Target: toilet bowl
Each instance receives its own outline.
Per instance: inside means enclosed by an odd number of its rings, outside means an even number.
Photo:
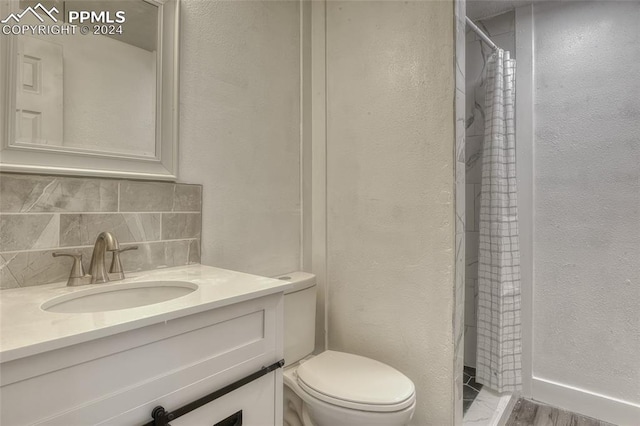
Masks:
[[[326,351],[318,355],[307,358],[302,362],[285,368],[284,375],[285,396],[284,425],[291,426],[402,426],[409,424],[415,409],[415,391],[413,383],[398,371],[384,364],[367,358],[340,352]]]
[[[284,407],[284,426],[404,426],[409,423],[415,410],[415,387],[409,378],[390,366],[372,359],[352,354],[328,350],[317,355],[311,355],[315,341],[315,276],[302,272],[294,272],[278,278],[291,281],[293,285],[285,294],[284,307],[285,334]]]

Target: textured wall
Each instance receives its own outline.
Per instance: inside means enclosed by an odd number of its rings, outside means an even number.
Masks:
[[[536,4],[534,8],[535,36],[535,226],[534,347],[533,360],[534,376],[635,403],[640,405],[640,370],[637,363],[640,350],[640,208],[640,47],[639,39],[640,2],[568,2]]]
[[[180,178],[184,181],[203,184],[203,220],[202,263],[247,272],[270,276],[298,269],[300,264],[300,87],[299,2],[203,1],[183,1],[182,5],[181,74]]]
[[[70,258],[52,258],[52,252],[83,253],[84,268],[88,269],[95,240],[101,231],[112,231],[123,247],[135,244],[139,249],[121,254],[124,271],[146,270],[200,262],[201,204],[201,187],[196,185],[89,178],[73,178],[54,176],[10,174],[3,172],[0,176],[0,285],[2,289],[45,284],[67,279],[73,263]]]
[[[327,143],[329,347],[382,360],[403,372],[416,383],[418,403],[414,425],[452,425],[454,412],[453,272],[454,252],[454,27],[454,2],[348,2],[332,1],[327,3]]]
[[[467,29],[466,62],[466,195],[465,199],[466,209],[466,251],[465,320],[464,364],[475,368],[476,362],[477,335],[476,328],[476,314],[478,291],[477,287],[479,236],[479,218],[482,166],[482,147],[484,132],[484,112],[485,92],[484,81],[486,73],[485,64],[492,51],[472,30]],[[515,12],[509,12],[492,18],[476,21],[477,25],[500,47],[511,52],[511,57],[515,59]]]

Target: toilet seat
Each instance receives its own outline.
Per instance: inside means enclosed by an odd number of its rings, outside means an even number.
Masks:
[[[326,351],[306,361],[301,363],[297,370],[297,381],[300,388],[313,397],[330,404],[345,408],[363,411],[376,412],[388,412],[399,411],[411,406],[415,401],[415,389],[413,383],[403,374],[391,367],[378,361],[356,355],[333,351]]]

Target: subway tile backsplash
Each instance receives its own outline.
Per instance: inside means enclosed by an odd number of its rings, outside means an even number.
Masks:
[[[125,271],[137,271],[199,263],[201,230],[201,186],[160,182],[145,182],[110,179],[65,177],[0,173],[0,289],[46,284],[66,280],[72,264],[70,258],[52,258],[53,251],[82,253],[84,264],[88,267],[95,239],[100,232],[108,231],[114,234],[122,246],[139,245],[139,250],[123,253],[122,260]]]
[[[58,245],[58,231],[59,227],[58,223],[59,219],[57,215],[51,214],[16,214],[8,215],[2,214],[0,217],[0,252],[55,247]]]
[[[167,213],[162,215],[162,238],[168,240],[177,239],[200,238],[201,230],[201,215],[198,213]]]
[[[105,230],[109,230],[117,238],[120,243],[158,241],[162,239],[160,226],[162,213],[138,213],[80,214],[60,214],[60,247],[93,245],[98,234]]]
[[[0,173],[0,213],[15,213],[60,212],[68,211],[75,212],[109,212],[118,211],[118,190],[119,182],[115,180],[88,178],[68,178],[33,175],[21,175]]]
[[[119,211],[124,212],[167,211],[178,211],[182,212],[187,211],[191,212],[196,211],[200,212],[201,196],[201,187],[198,185],[186,185],[182,184],[168,185],[163,183],[151,182],[123,181],[120,185],[120,207]]]

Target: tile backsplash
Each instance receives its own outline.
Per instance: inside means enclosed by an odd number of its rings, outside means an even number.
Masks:
[[[136,244],[140,249],[121,254],[124,271],[136,271],[200,263],[201,211],[202,186],[161,182],[146,182],[110,179],[49,176],[0,173],[0,289],[47,284],[65,280],[69,274],[72,260],[68,258],[52,258],[52,252],[83,253],[83,262],[87,270],[96,236],[103,231],[112,232],[123,247]]]

